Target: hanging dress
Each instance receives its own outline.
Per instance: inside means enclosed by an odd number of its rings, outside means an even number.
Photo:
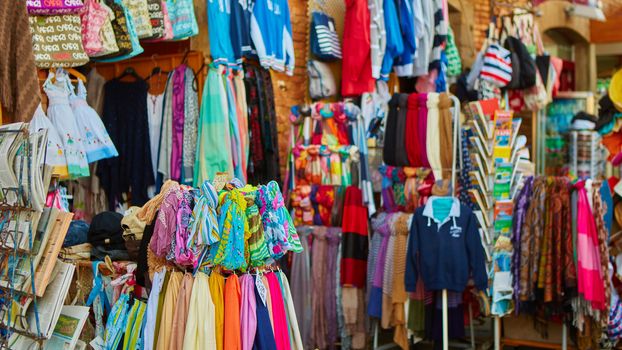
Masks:
[[[74,93],[72,85],[68,83],[68,87],[70,90],[70,96],[69,98],[73,113],[82,138],[88,162],[91,163],[99,160],[118,156],[118,152],[109,135],[100,117],[94,109],[88,105],[86,99],[87,95],[87,91],[82,81],[78,79],[77,95]]]
[[[49,165],[53,167],[53,173],[63,178],[67,178],[68,176],[67,161],[65,155],[64,145],[58,131],[50,120],[45,114],[40,103],[35,113],[29,124],[29,128],[30,134],[46,128],[48,131],[46,155],[45,156],[45,164]]]
[[[75,117],[69,103],[69,92],[67,88],[67,80],[69,79],[66,73],[59,69],[56,74],[50,72],[47,79],[44,84],[43,88],[49,100],[48,109],[48,116],[60,134],[64,146],[68,169],[68,178],[75,178],[89,176],[89,170],[86,153],[79,129],[77,125]],[[52,80],[56,75],[56,82],[53,84]]]

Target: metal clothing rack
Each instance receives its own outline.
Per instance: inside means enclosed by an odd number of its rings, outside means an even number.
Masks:
[[[0,288],[0,349],[11,349],[9,342],[13,333],[32,339],[41,347],[45,338],[42,333],[39,321],[39,316],[34,278],[30,278],[30,290],[25,292],[24,287],[14,285],[18,260],[26,259],[30,275],[34,277],[33,253],[33,227],[29,224],[27,232],[23,232],[20,228],[22,213],[34,213],[29,191],[24,191],[25,183],[24,174],[29,174],[32,166],[32,152],[27,129],[18,130],[0,130],[0,138],[8,133],[22,133],[24,137],[20,146],[20,159],[16,173],[18,186],[13,188],[3,188],[0,203],[0,253],[4,265],[0,277],[6,284]],[[27,316],[20,314],[14,315],[14,303],[24,297],[31,298],[36,322],[36,331],[25,329],[20,325],[26,324]],[[9,193],[13,193],[17,199],[16,204],[6,202]],[[28,249],[19,248],[19,242],[26,238],[28,239]],[[8,224],[11,218],[15,224],[15,229],[1,229]],[[28,179],[28,184],[33,179]]]

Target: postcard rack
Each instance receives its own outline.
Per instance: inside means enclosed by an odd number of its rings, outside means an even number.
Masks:
[[[9,134],[23,133],[18,145],[18,156],[13,164],[15,168],[17,177],[17,187],[2,188],[0,194],[0,349],[11,349],[16,334],[30,339],[39,344],[41,349],[44,339],[39,324],[39,313],[34,280],[33,247],[33,237],[35,212],[31,204],[30,191],[26,190],[26,186],[32,179],[27,178],[30,173],[30,167],[33,166],[31,145],[29,141],[29,134],[27,129],[23,128],[18,130],[8,130],[0,129],[0,147]],[[32,308],[35,324],[25,327],[28,323],[28,314],[19,311],[19,307],[26,299],[32,299],[29,304]],[[14,284],[20,279],[18,266],[24,267],[23,278],[30,281],[30,288]],[[25,242],[26,248],[20,246],[19,242]]]

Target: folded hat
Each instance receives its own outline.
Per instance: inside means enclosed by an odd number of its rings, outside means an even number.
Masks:
[[[127,239],[131,238],[139,240],[142,238],[146,223],[138,218],[137,215],[138,211],[142,208],[136,206],[132,206],[126,211],[125,215],[121,221],[121,226],[123,230],[123,238]]]
[[[121,214],[109,211],[107,212],[103,212],[93,217],[88,234],[88,242],[95,246],[103,246],[107,249],[121,249],[125,250],[123,235],[123,230],[121,227],[121,221],[123,217]]]

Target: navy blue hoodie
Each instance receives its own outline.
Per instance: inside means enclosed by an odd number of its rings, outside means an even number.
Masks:
[[[485,255],[478,229],[479,225],[476,218],[471,209],[461,203],[455,198],[447,198],[432,196],[424,207],[417,209],[413,217],[409,236],[405,280],[406,291],[415,292],[419,272],[421,274],[426,290],[440,290],[444,289],[460,292],[464,290],[470,276],[472,276],[476,287],[480,290],[485,290],[489,284],[485,264]],[[448,213],[446,218],[439,222],[441,211],[443,205]],[[435,200],[439,202],[434,206]]]

